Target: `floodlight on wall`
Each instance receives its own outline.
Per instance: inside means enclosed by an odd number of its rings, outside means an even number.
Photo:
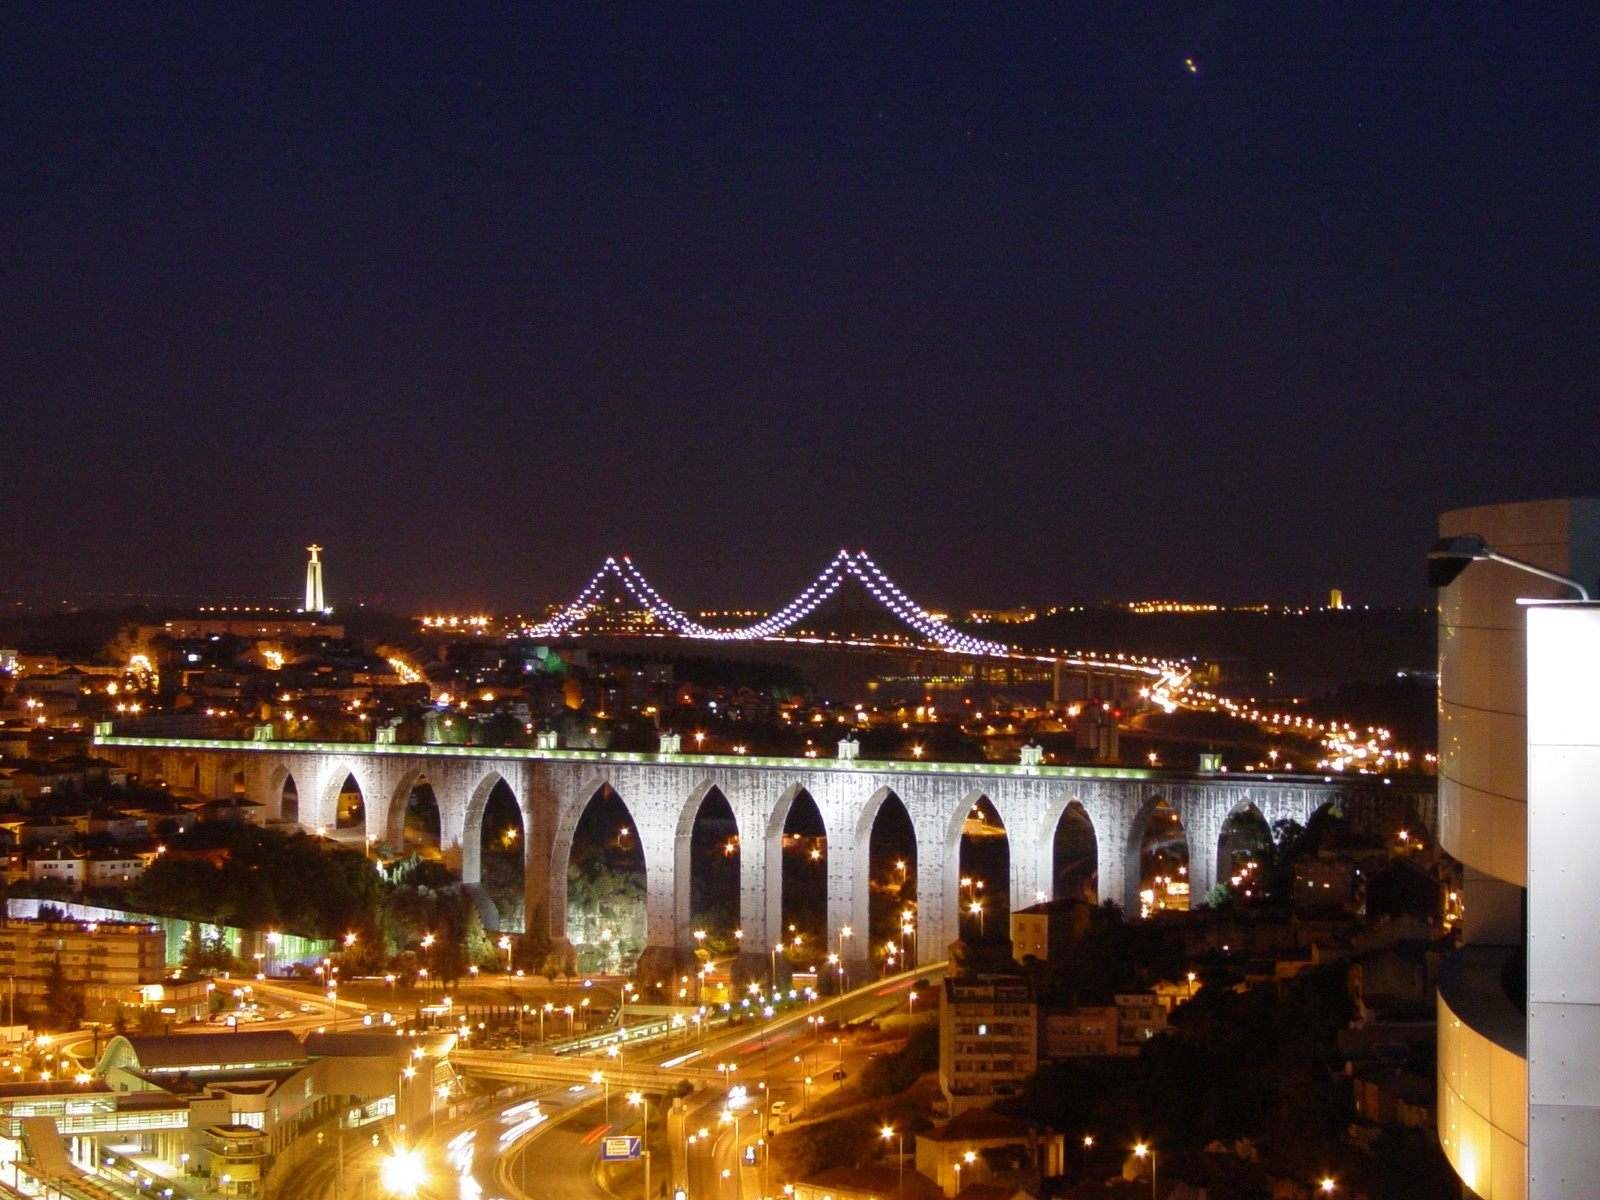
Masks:
[[[1440,539],[1428,552],[1428,586],[1436,589],[1448,586],[1474,561],[1494,561],[1574,589],[1583,602],[1593,599],[1585,586],[1572,578],[1494,551],[1479,534],[1467,534]]]

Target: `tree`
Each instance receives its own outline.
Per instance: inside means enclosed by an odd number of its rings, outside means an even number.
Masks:
[[[541,972],[550,954],[552,946],[548,930],[548,918],[546,906],[542,902],[536,904],[526,919],[524,936],[516,943],[514,951],[516,965],[526,970]]]
[[[46,982],[45,1001],[48,1017],[58,1029],[75,1029],[82,1022],[86,1008],[82,987],[70,982],[67,978],[58,954],[53,960]]]
[[[191,975],[200,975],[231,971],[236,968],[237,962],[227,942],[224,932],[218,929],[207,935],[200,923],[192,923],[183,943],[182,962],[186,972]]]

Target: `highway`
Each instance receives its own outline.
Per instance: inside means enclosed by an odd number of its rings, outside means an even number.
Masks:
[[[474,1150],[475,1162],[490,1154],[499,1165],[488,1179],[474,1176],[486,1200],[555,1197],[559,1200],[614,1200],[593,1177],[602,1134],[637,1129],[638,1112],[622,1099],[629,1086],[658,1090],[674,1080],[691,1079],[698,1089],[659,1122],[660,1108],[653,1109],[652,1192],[669,1196],[674,1185],[685,1185],[691,1196],[731,1200],[777,1194],[778,1181],[764,1178],[763,1127],[771,1102],[784,1100],[795,1119],[805,1120],[805,1108],[857,1076],[873,1053],[848,1036],[835,1043],[838,1027],[908,1006],[907,995],[915,986],[936,1004],[927,981],[945,969],[941,963],[868,986],[751,1029],[737,1029],[706,1040],[693,1062],[693,1070],[660,1068],[685,1053],[683,1045],[662,1046],[610,1088],[610,1125],[603,1120],[601,1087],[572,1083],[542,1091],[551,1119],[501,1152],[480,1128]],[[451,1056],[465,1075],[491,1057],[490,1075],[500,1078],[528,1077],[545,1065],[576,1078],[600,1065],[594,1060],[532,1060],[510,1055],[458,1054]],[[743,1086],[748,1101],[737,1124],[720,1120],[731,1088]],[[635,1170],[619,1181],[642,1197],[643,1180]],[[535,1188],[522,1188],[523,1172],[531,1167]],[[740,1164],[746,1147],[753,1151],[754,1165]],[[464,1193],[460,1200],[476,1200],[477,1193]],[[833,1077],[842,1068],[845,1081]],[[649,1103],[661,1104],[659,1093]]]
[[[938,964],[867,986],[754,1027],[739,1027],[705,1039],[692,1063],[674,1068],[661,1067],[686,1053],[683,1043],[639,1047],[638,1062],[620,1073],[602,1060],[466,1051],[451,1055],[459,1071],[511,1084],[515,1093],[481,1101],[452,1119],[444,1117],[420,1144],[429,1180],[417,1194],[429,1200],[644,1200],[642,1170],[630,1166],[603,1185],[597,1177],[601,1138],[607,1133],[641,1133],[641,1111],[625,1100],[630,1087],[645,1090],[651,1109],[651,1190],[660,1198],[682,1184],[696,1200],[748,1200],[778,1193],[779,1181],[764,1178],[763,1122],[772,1101],[785,1100],[793,1119],[805,1120],[805,1108],[844,1085],[832,1076],[841,1067],[847,1080],[856,1078],[872,1054],[848,1035],[834,1042],[839,1026],[907,1007],[907,993],[917,987],[935,1004],[928,980],[945,969]],[[295,1175],[294,1196],[328,1200],[382,1195],[377,1163],[391,1148],[382,1138],[375,1149],[367,1132],[347,1131],[341,1159],[334,1140]],[[730,1089],[742,1085],[749,1100],[737,1124],[720,1122]],[[685,1079],[697,1085],[693,1094],[663,1114],[665,1092]],[[610,1087],[587,1082],[589,1072],[605,1067]],[[741,1151],[754,1149],[754,1166],[741,1166]],[[561,1076],[555,1080],[537,1078],[541,1072]]]
[[[804,1121],[811,1106],[858,1076],[874,1052],[837,1032],[843,1026],[907,1007],[907,993],[917,987],[934,1003],[927,980],[945,969],[942,964],[873,984],[820,1006],[799,1019],[782,1022],[719,1051],[718,1060],[736,1066],[728,1077],[730,1087],[744,1086],[747,1105],[737,1126],[719,1121],[729,1092],[726,1087],[695,1092],[676,1134],[675,1151],[685,1156],[681,1182],[686,1182],[691,1196],[709,1200],[748,1200],[752,1197],[778,1195],[783,1181],[767,1176],[763,1130],[773,1101],[785,1101],[793,1120]],[[807,1025],[805,1016],[824,1016],[826,1026]],[[843,1081],[833,1078],[838,1070],[845,1072]],[[706,1130],[711,1136],[702,1140],[699,1131]],[[753,1164],[742,1155],[750,1150]]]

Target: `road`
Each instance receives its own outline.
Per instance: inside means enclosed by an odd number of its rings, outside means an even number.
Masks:
[[[659,1197],[682,1183],[693,1197],[739,1200],[741,1196],[775,1195],[778,1181],[765,1178],[764,1123],[771,1101],[782,1100],[803,1120],[805,1107],[843,1086],[833,1072],[843,1069],[846,1080],[856,1077],[874,1052],[847,1035],[834,1042],[839,1026],[907,1006],[907,993],[918,986],[931,995],[925,980],[943,969],[937,966],[874,984],[751,1030],[737,1029],[707,1040],[692,1062],[699,1068],[726,1066],[722,1083],[698,1089],[653,1130],[651,1190]],[[493,1181],[502,1191],[485,1191],[484,1196],[555,1196],[562,1200],[610,1200],[593,1178],[601,1134],[637,1129],[638,1111],[627,1107],[618,1088],[610,1092],[608,1124],[600,1088],[571,1085],[558,1107],[577,1110],[559,1121],[553,1107],[548,1127],[508,1150]],[[743,1086],[750,1101],[737,1122],[720,1120],[731,1087]],[[657,1064],[682,1058],[683,1045],[659,1046],[650,1057]],[[624,1194],[643,1196],[643,1179],[634,1171],[618,1183]],[[522,1170],[535,1161],[534,1188],[521,1188]],[[742,1150],[753,1146],[754,1165],[741,1167]],[[479,1136],[477,1156],[496,1151]]]
[[[793,1020],[724,1050],[718,1059],[736,1067],[729,1075],[730,1086],[744,1086],[748,1105],[737,1124],[721,1122],[729,1088],[705,1089],[688,1099],[688,1110],[674,1134],[674,1150],[685,1165],[674,1179],[687,1184],[690,1195],[701,1200],[739,1200],[743,1197],[779,1195],[783,1181],[769,1177],[763,1137],[772,1102],[784,1100],[795,1120],[805,1120],[808,1109],[858,1076],[875,1051],[838,1032],[840,1027],[907,1006],[907,993],[915,987],[931,994],[925,979],[943,968],[937,967],[866,987],[814,1010],[827,1019],[824,1027]],[[844,1080],[833,1078],[842,1069]]]
[[[527,1138],[519,1139],[500,1156],[493,1175],[497,1190],[485,1192],[486,1197],[538,1196],[541,1200],[595,1200],[606,1195],[594,1180],[601,1138],[607,1133],[637,1133],[640,1127],[637,1110],[631,1110],[619,1094],[610,1096],[611,1123],[605,1120],[605,1102],[599,1098],[601,1089],[590,1086],[552,1109],[549,1122]]]
[[[937,966],[875,984],[752,1029],[735,1029],[707,1039],[692,1063],[699,1068],[724,1064],[727,1083],[701,1087],[661,1121],[660,1096],[652,1096],[652,1190],[658,1198],[682,1183],[697,1200],[737,1200],[777,1194],[780,1181],[764,1178],[763,1122],[771,1102],[783,1099],[802,1121],[806,1106],[844,1085],[832,1076],[842,1066],[848,1080],[857,1076],[873,1052],[846,1035],[836,1046],[833,1040],[840,1026],[907,1006],[907,992],[918,986],[933,1001],[927,978],[943,969]],[[430,1180],[419,1194],[429,1200],[644,1200],[642,1172],[634,1168],[618,1174],[610,1192],[596,1180],[601,1139],[607,1133],[641,1132],[640,1111],[628,1104],[621,1089],[586,1083],[544,1083],[455,1119],[443,1118],[421,1145]],[[295,1195],[310,1200],[361,1200],[382,1195],[377,1178],[378,1158],[389,1146],[372,1147],[369,1133],[346,1132],[342,1173],[338,1153],[319,1153],[296,1177]],[[750,1100],[736,1125],[719,1121],[731,1086],[743,1086]],[[682,1044],[653,1047],[646,1061],[658,1066],[686,1053]],[[741,1150],[755,1147],[754,1166],[741,1167]],[[821,1016],[825,1026],[806,1020]]]

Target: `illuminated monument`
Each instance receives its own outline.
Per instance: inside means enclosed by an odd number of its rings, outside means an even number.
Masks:
[[[322,564],[318,556],[323,547],[313,544],[307,547],[310,557],[306,569],[304,610],[308,612],[322,612],[326,609],[323,585]]]

